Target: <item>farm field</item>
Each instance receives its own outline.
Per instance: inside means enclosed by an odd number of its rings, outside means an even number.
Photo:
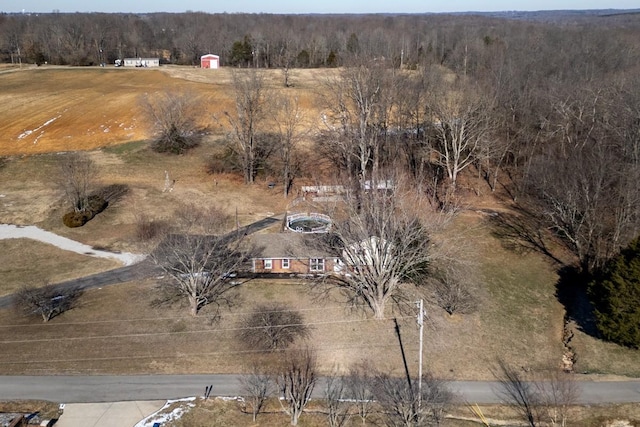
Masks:
[[[215,117],[231,105],[230,72],[174,67],[158,70],[79,69],[42,67],[0,72],[0,155],[6,159],[0,163],[0,223],[35,225],[92,246],[118,251],[144,253],[147,249],[135,239],[135,220],[141,215],[169,221],[175,210],[185,203],[219,207],[245,225],[291,208],[278,188],[269,189],[266,177],[249,186],[236,176],[206,174],[205,162],[226,129]],[[10,309],[0,310],[0,374],[112,373],[237,373],[256,363],[268,363],[270,356],[241,349],[234,334],[241,317],[263,302],[281,302],[302,312],[306,322],[312,325],[310,341],[316,346],[323,372],[366,360],[383,369],[401,373],[401,355],[393,318],[397,319],[411,370],[417,366],[417,329],[413,313],[390,312],[385,321],[375,321],[358,312],[348,311],[341,300],[319,302],[304,281],[254,281],[241,286],[233,310],[224,309],[218,319],[209,306],[196,318],[189,316],[185,307],[151,307],[155,278],[87,291],[79,306],[43,325],[38,318],[22,318]],[[489,217],[478,208],[509,209],[485,190],[465,194],[465,206],[456,221],[455,230],[465,235],[477,256],[480,304],[476,313],[450,316],[432,304],[428,304],[428,324],[425,330],[425,367],[443,379],[492,379],[490,368],[498,357],[531,371],[560,367],[563,355],[564,309],[555,296],[558,266],[534,251],[515,251],[494,235]],[[140,108],[139,98],[168,88],[197,91],[210,100],[207,113],[212,117],[210,138],[187,155],[171,156],[154,153],[147,146],[151,128]],[[64,211],[62,196],[50,178],[55,172],[57,151],[85,150],[99,167],[99,184],[126,184],[129,188],[127,195],[81,228],[66,229],[60,219]],[[56,282],[114,268],[115,263],[67,253],[37,242],[0,241],[0,295],[10,294],[23,283]],[[575,329],[576,373],[640,377],[640,352],[606,344]],[[315,69],[295,75],[296,90],[314,117]],[[163,192],[165,170],[177,181],[172,192]],[[277,70],[270,75],[272,89],[277,89],[280,76]]]

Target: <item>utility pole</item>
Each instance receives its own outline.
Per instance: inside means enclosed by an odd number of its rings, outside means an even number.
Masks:
[[[422,299],[416,302],[419,310],[417,317],[417,323],[419,327],[419,344],[418,367],[418,410],[420,411],[421,407],[422,391],[422,373],[423,345],[423,335],[424,313],[424,304]]]

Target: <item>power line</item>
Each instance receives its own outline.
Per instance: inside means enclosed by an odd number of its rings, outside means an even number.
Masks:
[[[0,344],[16,344],[49,342],[95,340],[100,339],[127,338],[136,338],[160,336],[183,335],[205,334],[220,333],[234,331],[246,330],[265,329],[264,325],[257,327],[243,327],[215,329],[188,331],[166,332],[155,332],[131,334],[107,335],[80,337],[62,337],[35,339],[17,340],[8,340],[0,341]],[[336,324],[359,323],[370,322],[379,320],[371,318],[372,319],[352,320],[342,320],[293,324],[275,325],[276,327],[310,326]],[[413,316],[407,316],[405,317],[398,317],[395,319],[405,319],[409,318],[413,319]]]
[[[166,320],[191,320],[196,319],[192,316],[171,316],[169,317],[154,317],[142,318],[122,319],[102,320],[75,322],[52,322],[28,324],[18,324],[0,325],[0,328],[37,327],[71,326],[80,325],[103,324],[114,323],[155,321]],[[325,307],[313,308],[292,308],[284,310],[279,310],[259,311],[259,313],[272,313],[301,312],[322,311],[338,309],[347,310],[355,307],[351,304],[346,303],[344,304]],[[257,313],[256,309],[249,311],[238,311],[231,313],[225,314],[224,317],[242,316]],[[207,315],[201,315],[200,319],[206,319]]]
[[[66,363],[91,362],[100,361],[126,360],[161,359],[174,359],[187,357],[200,356],[216,357],[243,354],[275,353],[271,350],[236,350],[232,351],[209,352],[197,353],[181,353],[173,355],[162,355],[158,354],[141,356],[122,356],[89,358],[61,359],[28,360],[22,361],[0,361],[0,365],[35,364]],[[313,349],[318,352],[333,352],[341,350],[369,349],[376,348],[386,348],[397,347],[397,344],[368,344],[366,345],[343,346],[337,347],[315,348]],[[288,350],[276,350],[282,353]]]

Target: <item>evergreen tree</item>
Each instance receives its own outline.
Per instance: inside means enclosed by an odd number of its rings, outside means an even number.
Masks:
[[[596,325],[603,338],[622,345],[635,348],[640,348],[640,236],[633,241],[605,266],[596,279],[590,284],[590,297],[595,309]]]
[[[236,41],[233,43],[230,55],[229,63],[234,66],[247,67],[251,66],[253,59],[253,48],[252,44],[251,39],[248,35],[245,35],[243,41]]]

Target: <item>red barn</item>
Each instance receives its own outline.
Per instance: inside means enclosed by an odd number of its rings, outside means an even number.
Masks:
[[[218,55],[210,54],[206,54],[201,57],[201,68],[204,68],[215,69],[219,68],[220,61]]]

